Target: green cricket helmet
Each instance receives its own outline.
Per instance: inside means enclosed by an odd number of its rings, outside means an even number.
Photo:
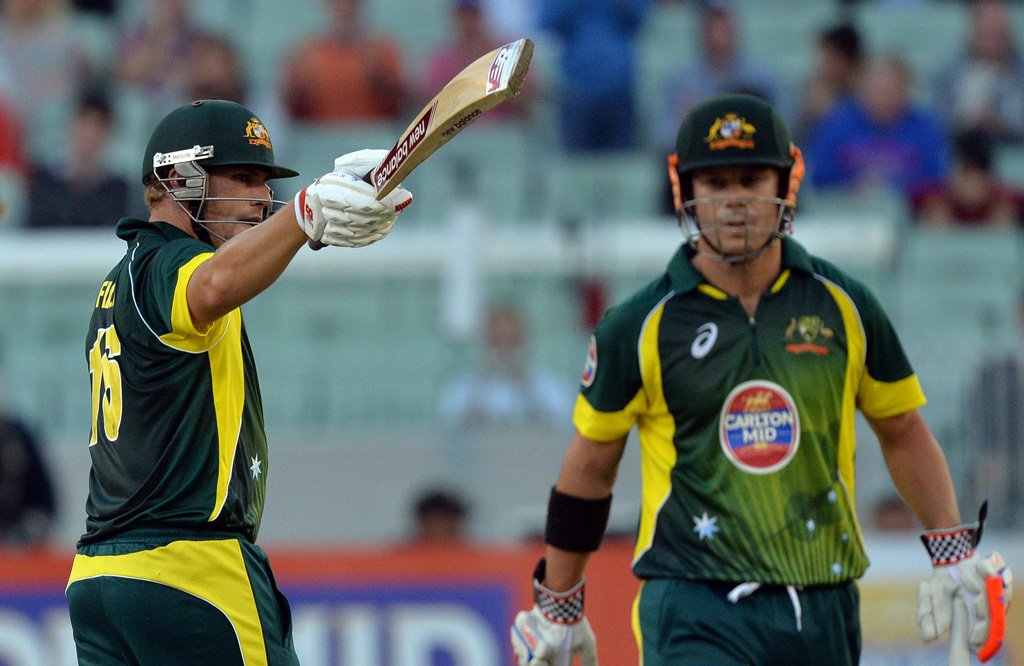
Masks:
[[[255,114],[242,105],[227,100],[198,100],[178,107],[165,116],[153,131],[145,152],[143,168],[143,181],[149,183],[156,170],[186,162],[201,162],[203,166],[217,166],[240,165],[258,167],[266,170],[272,179],[297,176],[298,172],[276,164],[270,136],[263,124]]]
[[[175,108],[162,119],[152,133],[145,152],[143,167],[143,184],[160,182],[170,195],[206,233],[212,233],[204,222],[233,222],[253,224],[243,220],[204,220],[204,203],[214,200],[239,200],[234,197],[211,197],[208,192],[209,180],[207,169],[211,167],[230,166],[254,167],[266,172],[270,179],[298,176],[298,172],[276,163],[269,133],[256,115],[242,105],[224,100],[198,100]],[[266,202],[265,215],[285,203],[274,199],[268,185],[267,198],[243,200]],[[172,167],[176,173],[174,178],[168,177]]]
[[[669,156],[669,170],[676,210],[681,223],[685,220],[690,226],[690,242],[695,246],[697,237],[702,234],[696,223],[695,206],[699,202],[693,199],[692,173],[699,169],[734,166],[764,166],[777,168],[780,173],[778,198],[771,201],[778,204],[779,217],[776,237],[791,226],[797,195],[804,172],[804,164],[799,150],[795,145],[783,119],[771,104],[759,97],[745,94],[725,94],[707,100],[693,108],[684,119],[677,136],[676,153]],[[727,258],[730,261],[740,261],[762,253],[768,244],[752,252]]]
[[[678,170],[681,175],[700,168],[741,165],[765,165],[787,170],[793,166],[794,158],[791,152],[792,141],[790,133],[780,115],[767,101],[751,95],[729,94],[710,99],[693,108],[683,121],[678,134],[676,147],[679,159]]]

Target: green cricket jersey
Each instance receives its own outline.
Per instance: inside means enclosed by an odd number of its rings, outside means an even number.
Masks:
[[[834,584],[861,577],[868,564],[854,508],[855,409],[874,419],[897,415],[924,405],[925,397],[888,319],[868,289],[787,237],[783,241],[783,270],[750,318],[739,301],[707,283],[691,264],[693,251],[685,245],[674,257],[664,275],[607,313],[594,331],[573,420],[580,434],[598,442],[619,439],[637,425],[641,450],[643,497],[633,569],[640,578],[663,577],[801,585]]]
[[[255,539],[262,515],[267,467],[267,448],[258,379],[240,311],[236,310],[201,331],[193,325],[186,299],[186,286],[195,269],[212,256],[212,248],[170,225],[125,218],[118,223],[117,234],[128,243],[127,253],[108,275],[99,289],[86,340],[86,354],[92,385],[92,419],[89,445],[92,463],[87,511],[87,531],[80,543],[92,543],[136,526],[225,529]]]

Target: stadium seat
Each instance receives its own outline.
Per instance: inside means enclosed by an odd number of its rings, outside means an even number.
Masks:
[[[968,11],[966,3],[949,0],[935,0],[927,2],[910,2],[902,3],[874,2],[857,3],[855,12],[857,23],[864,36],[868,53],[896,53],[906,59],[915,73],[914,89],[919,99],[931,102],[931,89],[940,70],[962,50],[966,36]]]
[[[996,154],[995,163],[995,170],[1000,177],[1017,188],[1024,188],[1024,147],[1008,145],[998,147]]]
[[[638,151],[598,154],[561,155],[553,157],[547,168],[544,214],[547,218],[560,223],[575,221],[583,223],[621,219],[647,218],[660,213],[665,175],[663,159],[655,151]]]

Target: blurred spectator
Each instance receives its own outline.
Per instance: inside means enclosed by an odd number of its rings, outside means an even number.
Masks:
[[[410,545],[445,546],[455,546],[467,542],[469,538],[468,533],[469,507],[466,501],[456,492],[443,488],[432,488],[425,491],[416,498],[413,507],[414,522]]]
[[[611,151],[632,149],[637,145],[636,91],[637,63],[636,47],[639,34],[650,11],[651,0],[539,0],[539,28],[550,31],[562,41],[561,74],[558,92],[561,135],[564,148],[570,152]]]
[[[453,0],[451,7],[452,32],[450,38],[430,54],[422,88],[418,93],[423,103],[430,99],[461,70],[481,56],[507,42],[492,33],[485,20],[481,0]],[[531,85],[526,85],[518,96],[496,107],[479,121],[488,122],[495,119],[521,118],[526,114]],[[533,80],[532,72],[529,80]]]
[[[539,0],[481,0],[486,21],[490,29],[502,37],[503,41],[512,41],[519,38],[537,35],[537,14]]]
[[[1024,61],[1016,43],[1008,3],[1003,0],[977,0],[971,3],[969,31],[964,51],[940,73],[934,84],[934,98],[940,100],[950,132],[959,132],[973,129],[983,131],[999,142],[1020,142],[1024,137]]]
[[[816,41],[816,56],[813,70],[804,84],[794,135],[799,145],[818,122],[836,103],[851,98],[854,94],[857,77],[864,56],[861,35],[851,23],[839,23],[820,32]]]
[[[331,16],[331,27],[326,34],[305,40],[286,60],[282,81],[281,99],[287,113],[292,120],[342,123],[354,121],[387,121],[399,119],[407,94],[403,77],[403,65],[399,44],[389,36],[370,34],[363,25],[363,0],[326,0]]]
[[[0,545],[39,545],[45,543],[52,528],[56,514],[56,504],[51,477],[36,436],[23,422],[0,405]]]
[[[73,5],[76,10],[98,14],[109,17],[113,17],[117,9],[117,4],[116,0],[74,0]]]
[[[675,144],[676,134],[683,118],[696,103],[721,93],[748,93],[765,98],[787,115],[782,104],[779,85],[775,73],[744,53],[740,40],[738,21],[739,17],[732,4],[726,0],[711,0],[702,3],[697,31],[692,37],[700,41],[700,51],[696,62],[677,71],[667,79],[664,92],[664,111],[657,119],[657,145],[669,153]]]
[[[441,413],[449,422],[460,425],[482,424],[531,425],[561,423],[571,415],[571,387],[562,386],[548,371],[533,364],[529,358],[526,327],[522,313],[512,305],[499,305],[488,312],[486,324],[486,347],[481,367],[456,378],[443,392],[441,398]]]
[[[930,226],[1013,226],[1019,223],[1024,212],[1024,192],[1016,190],[1001,180],[993,168],[993,143],[985,132],[973,130],[961,134],[954,139],[954,162],[952,172],[946,182],[932,185],[914,193],[911,202],[915,219],[922,224]]]
[[[149,0],[147,10],[141,22],[129,28],[120,40],[117,73],[119,81],[128,87],[142,92],[151,110],[173,107],[186,100],[186,88],[193,51],[205,33],[193,19],[191,0]]]
[[[225,37],[211,34],[197,35],[188,56],[188,65],[185,72],[184,86],[186,99],[222,99],[246,105],[251,103],[248,99],[246,75],[238,53],[231,41]]]
[[[88,93],[82,97],[67,128],[68,134],[66,146],[59,152],[60,160],[56,165],[38,164],[33,167],[29,181],[28,211],[26,225],[31,228],[88,227],[112,229],[130,203],[129,198],[130,186],[125,178],[111,173],[106,163],[106,153],[115,121],[107,98],[99,93]],[[140,187],[135,208],[141,208],[142,196]]]
[[[6,99],[4,95],[0,95],[0,170],[24,175],[27,169],[27,161],[23,151],[21,124],[12,104]]]
[[[988,498],[999,498],[990,507],[987,524],[996,527],[1024,527],[1024,514],[1019,510],[1024,503],[1024,456],[1020,447],[1024,439],[1024,290],[1018,294],[1015,310],[1016,338],[1011,349],[1006,353],[995,357],[982,364],[968,393],[964,413],[967,424],[967,448],[971,455],[966,487],[967,495],[964,501],[976,503]]]
[[[911,73],[905,61],[893,54],[869,60],[859,78],[856,97],[833,106],[803,146],[811,184],[823,191],[836,190],[851,192],[890,189],[907,197],[924,187],[945,181],[949,171],[949,140],[943,132],[936,112],[930,108],[914,104],[911,99]]]
[[[26,150],[36,159],[45,159],[53,148],[49,140],[60,141],[54,134],[54,128],[59,127],[59,121],[70,109],[82,83],[88,81],[94,73],[82,40],[71,24],[69,8],[64,0],[6,0],[0,4],[0,61],[10,76],[13,89],[7,91],[8,97],[16,106],[24,132]]]
[[[880,532],[902,532],[919,529],[919,525],[913,513],[899,495],[891,494],[883,497],[876,503],[872,515],[872,528]]]

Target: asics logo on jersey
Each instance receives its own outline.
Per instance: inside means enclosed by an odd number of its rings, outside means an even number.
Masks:
[[[718,328],[716,324],[711,321],[700,326],[697,330],[697,336],[693,341],[690,348],[691,354],[695,359],[702,359],[709,353],[717,340],[718,332]]]

